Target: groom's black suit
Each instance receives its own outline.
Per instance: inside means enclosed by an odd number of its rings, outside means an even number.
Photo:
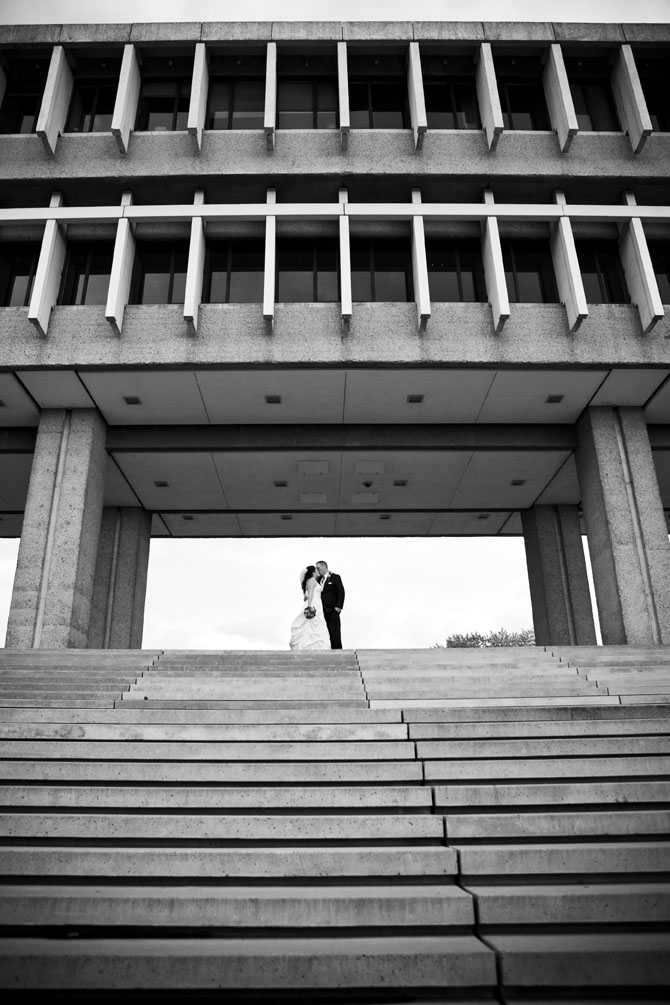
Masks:
[[[343,609],[345,591],[339,574],[329,572],[323,581],[322,600],[323,611],[331,642],[331,649],[342,649],[340,617],[340,612],[335,608]]]

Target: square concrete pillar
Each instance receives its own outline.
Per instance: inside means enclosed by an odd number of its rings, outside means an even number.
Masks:
[[[592,645],[597,643],[578,510],[576,506],[536,506],[521,513],[531,598],[536,645]]]
[[[151,514],[139,508],[121,508],[107,507],[103,511],[93,592],[88,640],[88,648],[141,649],[150,544]]]
[[[87,646],[91,599],[102,512],[106,462],[106,425],[95,410],[45,410],[41,416],[35,448],[9,616],[6,641],[7,648],[83,648]]]
[[[670,644],[670,544],[644,416],[640,408],[602,408],[588,408],[578,423],[578,447],[576,458],[603,644]]]

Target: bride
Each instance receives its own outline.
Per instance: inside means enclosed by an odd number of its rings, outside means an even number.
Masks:
[[[300,582],[303,595],[303,608],[293,622],[291,627],[290,648],[297,650],[325,650],[331,648],[330,638],[323,614],[321,597],[322,587],[317,581],[315,577],[316,570],[314,565],[310,565],[301,572]]]

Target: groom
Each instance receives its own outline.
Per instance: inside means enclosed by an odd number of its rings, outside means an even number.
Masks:
[[[316,568],[319,580],[323,588],[322,593],[322,607],[331,642],[331,649],[342,649],[340,615],[344,603],[345,591],[339,574],[329,572],[327,563],[323,561],[316,562]]]

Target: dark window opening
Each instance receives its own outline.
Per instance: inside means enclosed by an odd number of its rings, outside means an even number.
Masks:
[[[505,129],[516,130],[547,130],[551,128],[549,120],[541,75],[541,63],[539,58],[525,57],[496,58],[495,64],[498,88]]]
[[[459,241],[435,240],[427,240],[426,245],[430,296],[431,302],[486,302],[486,292],[480,245],[478,241],[463,240]]]
[[[552,260],[548,245],[541,241],[502,242],[503,259],[508,296],[511,303],[558,303],[558,296]]]
[[[184,298],[188,255],[188,242],[179,242],[169,246],[166,242],[137,243],[130,300],[131,304],[179,304],[184,302]]]
[[[113,247],[110,243],[94,242],[83,244],[73,244],[69,246],[58,299],[59,305],[106,305],[113,255]]]
[[[208,242],[203,287],[203,303],[263,303],[264,267],[264,242],[260,240],[240,240],[227,242]]]
[[[649,241],[648,245],[653,267],[657,282],[662,303],[665,304],[670,304],[670,242],[666,241]]]
[[[591,303],[628,304],[630,299],[617,243],[612,242],[602,242],[582,240],[575,243],[587,302]]]
[[[211,78],[209,89],[206,128],[214,130],[239,130],[262,129],[264,121],[265,83],[263,79],[235,79]]]
[[[29,60],[14,60],[6,69],[6,87],[0,110],[0,134],[29,134],[35,132],[46,81],[49,63],[48,58],[39,57]]]
[[[192,74],[192,59],[182,57],[169,58],[145,58],[142,68],[142,78],[135,127],[136,131],[166,131],[185,130],[187,126]]]
[[[594,59],[568,58],[565,62],[567,74],[579,129],[585,131],[621,131],[614,103],[610,80],[609,66],[601,60]]]
[[[287,240],[277,241],[277,302],[336,302],[340,299],[339,292],[338,249],[336,240]]]
[[[338,125],[338,91],[336,78],[331,79],[324,77],[306,78],[302,77],[293,79],[279,77],[277,97],[277,126],[281,129],[335,129]]]
[[[644,53],[637,52],[635,56],[639,76],[652,126],[655,131],[670,132],[670,74],[668,70],[668,53],[649,57]]]
[[[371,129],[404,129],[410,126],[407,92],[407,84],[405,78],[395,79],[369,80],[352,79],[349,83],[350,115],[350,124],[352,128]]]
[[[84,59],[75,68],[73,92],[64,132],[103,132],[110,131],[118,86],[121,62],[119,58],[102,59]]]
[[[400,240],[370,240],[354,239],[351,244],[352,299],[357,302],[410,302],[413,298],[411,260],[408,242]]]
[[[7,307],[24,307],[29,305],[40,252],[40,244],[35,243],[31,244],[0,244],[0,306]]]
[[[481,128],[476,91],[474,80],[424,78],[424,90],[428,129],[477,129]]]

